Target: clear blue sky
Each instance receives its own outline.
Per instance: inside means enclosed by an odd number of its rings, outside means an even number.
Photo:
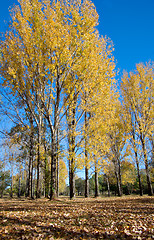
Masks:
[[[93,0],[100,18],[99,19],[99,30],[102,35],[106,35],[111,38],[114,44],[115,50],[114,54],[117,61],[117,66],[121,71],[124,69],[129,71],[134,69],[136,63],[142,62],[146,62],[150,60],[154,61],[154,0]]]
[[[154,0],[92,0],[96,7],[97,11],[99,15],[99,24],[98,28],[101,35],[106,35],[113,41],[115,50],[114,55],[117,62],[117,66],[120,70],[121,73],[124,69],[129,71],[134,69],[136,63],[142,62],[146,62],[150,60],[154,61]],[[3,21],[9,21],[9,12],[8,10],[9,6],[12,6],[17,3],[17,0],[1,0],[0,17],[0,32],[4,32],[7,28],[7,24]]]

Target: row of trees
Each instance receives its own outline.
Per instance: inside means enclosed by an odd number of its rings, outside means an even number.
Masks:
[[[16,196],[20,197],[23,196],[27,196],[27,173],[26,168],[22,165],[21,169],[15,173],[11,174],[9,170],[5,170],[4,166],[0,165],[0,196],[2,197],[7,195],[11,197]],[[121,165],[122,179],[122,192],[127,195],[132,194],[139,194],[140,192],[139,183],[137,175],[137,170],[135,166],[135,163],[131,163],[127,161],[122,161]],[[101,196],[115,196],[118,194],[117,189],[117,183],[115,175],[114,167],[113,164],[110,168],[110,173],[108,177],[105,173],[99,172],[98,181],[98,194]],[[60,163],[59,184],[59,195],[69,196],[70,192],[69,186],[65,183],[65,177],[67,176],[67,172],[66,165]],[[85,181],[83,178],[79,178],[76,174],[75,179],[75,196],[85,196]],[[89,196],[94,196],[96,191],[95,184],[95,174],[92,173],[89,177]],[[146,181],[146,173],[145,169],[140,169],[140,176],[142,183],[142,189],[144,194],[148,194],[148,189]],[[45,197],[44,175],[42,171],[41,178],[41,195]],[[36,176],[36,171],[34,171],[33,188],[33,196],[35,196]],[[17,168],[18,166],[16,162]],[[11,178],[12,175],[12,180]]]
[[[91,1],[71,0],[52,1],[48,0],[20,0],[18,5],[12,11],[12,21],[8,30],[0,43],[1,54],[0,63],[1,84],[2,88],[1,94],[2,98],[1,113],[7,118],[11,119],[12,123],[9,130],[3,132],[7,140],[4,144],[13,149],[12,153],[19,166],[19,170],[24,166],[26,177],[26,195],[33,198],[35,192],[38,199],[42,193],[42,185],[46,198],[49,194],[51,199],[59,195],[60,178],[62,183],[67,176],[66,163],[68,161],[69,176],[70,198],[75,196],[75,174],[78,169],[85,169],[85,197],[89,197],[89,175],[93,170],[95,174],[95,196],[98,196],[98,173],[103,170],[108,180],[110,176],[110,169],[113,165],[116,178],[118,195],[122,196],[122,170],[121,163],[124,159],[128,163],[135,158],[140,188],[140,195],[142,195],[142,185],[140,177],[140,162],[144,160],[147,178],[148,194],[153,195],[151,178],[153,155],[153,94],[154,90],[152,82],[154,77],[153,65],[149,63],[148,65],[138,64],[136,72],[122,76],[120,91],[117,87],[115,79],[115,65],[112,53],[113,49],[112,42],[108,39],[99,35],[97,28],[98,22],[98,15],[94,5]]]
[[[121,165],[122,165],[122,190],[123,194],[127,195],[134,194],[140,194],[139,183],[137,175],[137,170],[135,166],[136,165],[129,162],[123,161]],[[99,173],[98,182],[98,191],[100,196],[110,197],[111,196],[117,196],[118,192],[117,191],[117,183],[115,175],[114,167],[112,166],[110,170],[110,173],[109,178],[104,172],[103,174]],[[81,178],[76,178],[75,181],[76,195],[79,196],[85,196],[85,180]],[[147,184],[146,179],[146,174],[145,169],[140,169],[140,173],[142,184],[142,189],[144,194],[147,194],[148,192]],[[93,174],[89,179],[89,195],[94,197],[95,193],[95,174]],[[69,187],[66,187],[66,189],[63,194],[67,195],[68,193],[69,195]]]

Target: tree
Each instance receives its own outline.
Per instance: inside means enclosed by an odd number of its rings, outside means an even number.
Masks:
[[[133,120],[133,112],[131,115],[130,127],[131,126],[130,132],[129,136],[130,134],[130,141],[133,147],[134,154],[135,156],[135,160],[137,168],[137,173],[139,182],[140,196],[144,195],[143,194],[143,190],[142,187],[141,178],[139,165],[141,157],[140,154],[141,156],[140,151],[140,146],[139,146],[136,134],[137,127],[136,125],[136,121]],[[127,114],[128,118],[129,120],[129,117]]]
[[[132,71],[128,76],[128,73],[124,73],[121,84],[121,88],[124,100],[125,105],[128,110],[133,116],[133,125],[135,121],[136,128],[134,133],[137,137],[137,141],[140,145],[142,149],[143,156],[145,165],[147,180],[148,190],[148,194],[151,195],[153,194],[153,191],[150,177],[148,160],[149,158],[147,148],[148,150],[149,144],[149,137],[154,135],[153,134],[153,119],[154,107],[153,102],[154,88],[153,84],[154,76],[154,68],[153,63],[149,64],[143,65],[145,64],[140,64],[136,65],[136,71],[133,73]]]
[[[102,143],[102,151],[104,155],[105,160],[104,167],[109,164],[106,163],[106,162],[113,163],[114,167],[115,175],[117,183],[117,187],[118,195],[121,196],[122,194],[122,183],[121,164],[122,160],[129,154],[127,140],[127,134],[126,136],[127,131],[126,118],[122,111],[122,107],[120,102],[118,98],[119,97],[118,93],[111,91],[111,93],[110,97],[108,101],[108,107],[106,107],[106,112],[104,116],[104,122],[102,130],[105,131],[104,137]]]
[[[31,187],[31,198],[32,196],[32,187],[34,155],[37,162],[37,171],[36,198],[40,197],[41,191],[41,169],[47,162],[44,157],[45,164],[42,164],[41,153],[42,146],[44,143],[44,128],[50,130],[50,140],[51,144],[49,153],[51,157],[50,198],[54,198],[58,193],[58,146],[60,141],[59,136],[60,128],[65,125],[63,120],[66,120],[68,129],[67,135],[69,144],[68,154],[70,163],[70,181],[71,195],[73,198],[74,180],[74,176],[76,161],[77,150],[80,147],[82,118],[87,113],[98,117],[98,113],[101,107],[102,115],[106,97],[109,93],[111,83],[111,79],[114,75],[114,60],[112,54],[112,46],[108,39],[100,36],[96,27],[98,24],[98,15],[94,5],[90,0],[83,1],[77,0],[73,1],[59,0],[61,1],[39,0],[19,0],[19,6],[15,6],[12,12],[12,21],[9,29],[4,38],[0,43],[1,52],[0,65],[0,73],[2,77],[2,85],[9,90],[11,97],[17,99],[17,103],[21,103],[21,112],[24,112],[26,121],[29,128],[26,129],[29,136],[28,147],[29,145],[29,153],[28,176],[27,183],[29,196]],[[37,141],[35,145],[37,148],[37,155],[32,146],[34,142],[34,128],[37,135]],[[85,160],[88,154],[85,145]],[[84,139],[87,139],[88,135],[85,130],[85,135]],[[43,126],[46,118],[47,127]],[[87,97],[86,104],[84,97],[86,93]],[[94,107],[97,102],[99,107]]]
[[[63,193],[66,188],[66,180],[68,176],[68,173],[65,162],[61,159],[60,158],[59,165],[59,192],[62,193]]]
[[[83,196],[85,192],[85,181],[81,178],[77,178],[75,181],[75,186],[78,196],[81,196],[79,195]]]
[[[10,172],[8,171],[3,171],[3,167],[1,163],[0,166],[0,195],[2,199],[3,195],[3,194],[7,187],[10,186],[11,182]]]
[[[126,186],[127,188],[127,194],[131,194],[132,192],[132,187],[136,180],[136,173],[134,163],[133,165],[130,161],[126,160],[124,162],[123,160],[121,165],[122,171],[122,184]]]
[[[85,185],[85,192],[87,196],[88,174],[89,164],[90,160],[95,166],[95,196],[99,195],[98,194],[98,176],[100,161],[102,161],[102,149],[103,145],[104,137],[107,131],[107,125],[106,116],[107,110],[109,106],[109,102],[111,91],[112,84],[114,79],[114,69],[115,65],[114,63],[114,59],[112,55],[113,48],[112,47],[112,42],[105,38],[101,36],[101,37],[97,36],[95,40],[95,46],[91,49],[91,53],[95,57],[90,61],[92,61],[89,65],[88,71],[86,73],[86,77],[83,83],[82,98],[82,107],[85,113],[84,129],[83,134],[85,142],[84,150],[85,152],[85,180],[86,178]]]
[[[72,1],[69,3],[63,0],[59,1],[39,0],[21,0],[20,7],[16,6],[13,11],[11,29],[5,34],[5,40],[1,42],[2,55],[1,62],[1,74],[3,77],[3,85],[9,87],[14,95],[21,100],[31,114],[37,126],[38,138],[37,176],[37,197],[39,197],[40,190],[39,189],[40,151],[40,147],[42,139],[42,129],[43,115],[47,120],[50,128],[51,134],[51,198],[56,195],[56,157],[57,153],[56,148],[56,136],[62,116],[62,110],[64,105],[62,102],[65,97],[61,97],[65,84],[72,73],[78,76],[75,81],[79,79],[79,75],[85,67],[87,49],[91,39],[94,38],[95,34],[98,17],[94,5],[89,1]]]

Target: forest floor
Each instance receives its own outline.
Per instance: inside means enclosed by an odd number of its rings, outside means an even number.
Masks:
[[[154,239],[154,220],[154,197],[123,197],[121,198],[98,198],[96,199],[92,198],[88,199],[78,198],[74,200],[69,200],[66,198],[60,198],[56,200],[50,201],[46,199],[32,200],[24,199],[0,199],[0,239],[16,239],[26,239],[30,240],[41,239],[51,240],[56,239],[86,239],[90,240],[95,239]]]

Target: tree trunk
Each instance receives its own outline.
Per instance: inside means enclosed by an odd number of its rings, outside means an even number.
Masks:
[[[74,198],[75,196],[75,181],[74,170],[72,164],[73,166],[73,158],[71,161],[70,171],[69,176],[70,174],[69,178],[70,176],[70,199]]]
[[[108,197],[112,196],[111,195],[110,190],[110,185],[108,176],[106,174],[106,180],[108,192]]]
[[[33,187],[33,196],[36,195],[36,186],[37,176],[37,172],[35,168],[34,174],[35,172],[34,176]]]
[[[1,190],[0,193],[1,198],[3,198],[3,190]]]
[[[47,158],[47,154],[45,154],[45,184],[44,182],[45,188],[45,196],[47,199],[49,191],[48,186],[48,165]],[[46,151],[46,150],[45,149],[45,151]]]
[[[56,196],[56,143],[55,138],[56,140],[55,136],[52,136],[52,147],[51,162],[51,177],[50,192],[50,200],[55,198]]]
[[[75,172],[74,161],[74,157],[71,155],[74,155],[75,151],[74,144],[75,146],[75,138],[73,135],[71,138],[71,143],[70,150],[71,148],[70,153],[70,161],[69,159],[70,163],[69,165],[70,167],[69,171],[70,183],[70,199],[74,198],[75,196]]]
[[[89,196],[89,179],[88,168],[86,165],[85,170],[85,198],[88,198]]]
[[[154,167],[154,141],[151,135],[150,142],[151,140],[152,150],[151,162],[153,169]]]
[[[144,156],[144,160],[146,172],[147,179],[148,191],[148,195],[151,196],[153,195],[153,190],[152,186],[149,172],[149,168],[148,163],[146,150],[144,141],[145,140],[141,139],[143,152]]]
[[[119,168],[117,162],[114,161],[115,169],[115,173],[117,184],[117,186],[118,196],[122,196],[121,186],[119,176]]]
[[[11,188],[10,197],[13,198],[13,167],[11,163]]]
[[[56,194],[58,198],[59,196],[59,132],[57,128],[57,144],[55,145],[57,145],[56,149],[57,147],[56,161]]]
[[[138,160],[137,151],[135,151],[135,156],[137,169],[137,173],[139,182],[140,196],[143,196],[143,191],[142,186],[140,173],[139,164]]]
[[[127,187],[128,195],[130,195],[131,194],[130,187],[129,183],[128,185],[127,183]]]
[[[32,158],[31,151],[31,145],[30,147],[30,153],[29,157],[28,170],[28,177],[27,182],[28,180],[27,185],[28,185],[27,188],[28,188],[27,191],[26,198],[27,196],[30,197],[30,189],[31,185],[30,187],[31,183],[31,162]]]
[[[19,169],[19,176],[18,189],[18,196],[20,199],[21,195],[21,164],[20,162]]]
[[[27,194],[29,198],[31,195],[31,183],[32,185],[31,177],[32,173],[31,175],[32,168],[33,156],[34,158],[33,154],[34,156],[33,149],[34,145],[33,136],[34,138],[33,134],[34,136],[33,130],[32,119],[31,122],[31,128],[30,143],[30,150],[29,159],[28,174],[28,192]]]
[[[33,159],[32,157],[31,170],[31,187],[30,191],[31,190],[30,192],[31,196],[30,194],[31,199],[34,199],[33,188]]]
[[[87,112],[85,112],[85,198],[88,198],[89,196],[89,182],[88,167],[88,158],[87,143]]]
[[[69,131],[68,135],[69,149],[69,176],[70,194],[70,199],[74,198],[75,196],[75,157],[74,159],[75,153],[75,120],[76,108],[75,110],[76,104],[76,100],[74,96],[74,102],[72,106],[70,107],[69,112],[68,127]]]
[[[37,156],[37,177],[36,192],[36,198],[40,198],[40,152],[41,138],[41,133],[40,128],[39,126],[38,133],[38,146],[37,151],[38,149]]]
[[[119,159],[119,157],[117,161],[118,165],[118,172],[119,178],[120,190],[121,194],[120,192],[121,195],[119,196],[122,196],[122,185],[121,172],[121,164]]]
[[[57,136],[59,125],[59,113],[58,113],[60,101],[60,95],[61,89],[59,79],[60,79],[59,70],[57,66],[57,71],[56,88],[56,97],[54,107],[54,122],[53,127],[54,129],[51,128],[52,140],[52,148],[51,165],[51,184],[50,199],[55,198],[57,195],[58,194],[57,189],[58,184],[56,176],[57,177],[58,177],[57,174],[57,144],[56,139],[57,141]]]
[[[140,196],[143,196],[143,191],[142,186],[140,173],[139,164],[137,150],[135,142],[136,138],[135,140],[135,131],[133,130],[132,134],[133,132],[133,145],[135,154],[135,158],[137,169],[137,173],[139,182]]]
[[[99,195],[99,189],[98,176],[97,164],[95,161],[95,197],[98,197]]]
[[[57,174],[56,180],[57,178],[56,185],[56,196],[59,197],[59,163],[58,154],[57,156],[57,162],[56,166],[57,164],[56,169],[56,174],[57,172],[56,176]]]

